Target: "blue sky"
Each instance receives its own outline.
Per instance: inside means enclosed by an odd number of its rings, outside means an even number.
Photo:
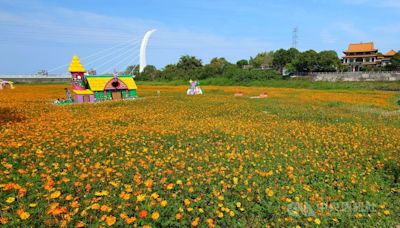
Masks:
[[[383,52],[393,49],[400,50],[400,0],[251,0],[168,0],[148,0],[144,1],[124,0],[58,0],[0,0],[0,74],[30,74],[42,69],[51,70],[50,74],[66,72],[67,65],[75,53],[82,58],[82,63],[88,68],[92,67],[105,72],[114,68],[123,69],[126,65],[138,63],[139,41],[147,30],[155,28],[157,32],[150,39],[147,54],[147,62],[160,68],[170,63],[175,63],[182,54],[195,55],[207,64],[212,57],[223,57],[232,62],[254,56],[260,52],[292,47],[292,29],[297,26],[299,30],[298,49],[303,50],[336,50],[341,57],[341,51],[345,50],[349,42],[363,42],[374,41],[377,48]]]

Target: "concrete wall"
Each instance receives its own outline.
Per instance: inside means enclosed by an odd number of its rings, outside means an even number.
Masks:
[[[55,83],[70,84],[71,82],[71,78],[52,78],[48,77],[36,78],[20,78],[14,77],[16,78],[0,78],[0,79],[8,81],[11,81],[17,84],[20,83],[26,83],[30,84],[39,83]]]
[[[311,74],[313,80],[318,81],[400,81],[400,72],[346,72],[340,73],[342,72],[339,72],[335,73],[315,73]]]

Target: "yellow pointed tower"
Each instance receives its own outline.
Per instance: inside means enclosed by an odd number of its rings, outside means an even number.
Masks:
[[[70,64],[68,71],[71,73],[85,73],[86,71],[83,65],[81,64],[79,59],[77,55],[74,55]]]
[[[81,64],[79,59],[77,55],[74,55],[71,62],[69,67],[68,70],[71,73],[72,77],[72,86],[73,90],[84,90],[86,89],[84,83],[84,74],[86,71],[83,65]]]

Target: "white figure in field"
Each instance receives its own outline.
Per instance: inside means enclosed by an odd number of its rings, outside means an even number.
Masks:
[[[7,81],[0,79],[0,89],[1,91],[4,87],[5,89],[7,85],[11,88],[9,89],[14,89],[13,82],[9,81]]]
[[[203,90],[200,88],[200,84],[197,80],[193,81],[191,80],[189,81],[190,85],[190,86],[187,91],[187,95],[201,95],[203,94]]]

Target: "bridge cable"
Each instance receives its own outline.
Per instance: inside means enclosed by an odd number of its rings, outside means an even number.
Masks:
[[[122,43],[120,43],[111,47],[104,49],[101,50],[91,54],[80,59],[85,60],[90,59],[90,58],[100,54],[106,51],[111,50],[117,48],[121,46],[125,46],[127,44],[135,44],[140,42],[141,41],[141,37],[140,39],[130,39]],[[63,67],[65,67],[69,65],[69,62],[68,64],[64,64],[53,68],[49,70],[48,71],[48,72],[52,72],[59,69]]]
[[[117,55],[110,59],[109,59],[101,64],[102,65],[98,66],[98,70],[99,69],[104,66],[117,59],[117,58],[121,58],[123,56],[132,52],[137,48],[135,47],[131,47],[133,48],[128,49],[124,52],[121,54]]]

